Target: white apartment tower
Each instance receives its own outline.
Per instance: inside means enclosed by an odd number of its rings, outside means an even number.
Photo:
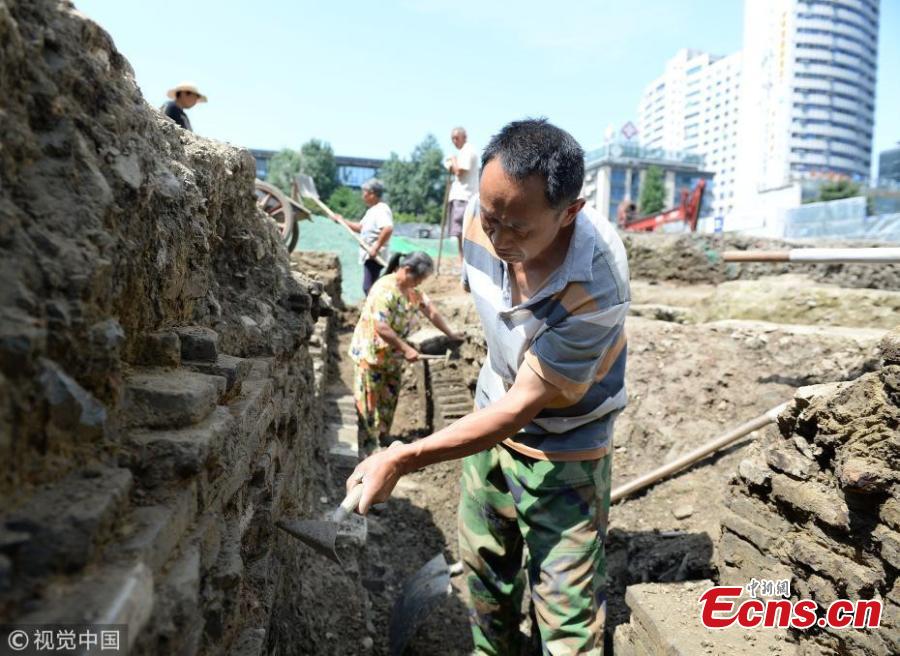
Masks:
[[[647,86],[641,100],[638,113],[641,143],[644,147],[687,152],[702,155],[705,159],[705,169],[715,172],[714,182],[707,188],[714,216],[724,216],[732,211],[735,195],[738,108],[740,103],[741,53],[719,57],[695,50],[685,49],[678,52],[666,65],[665,73]]]
[[[761,193],[786,187],[799,180],[833,172],[862,181],[868,177],[871,160],[879,7],[878,0],[744,0],[744,50],[724,58],[693,50],[681,50],[666,65],[664,74],[647,86],[638,107],[640,138],[642,146],[691,151],[704,156],[706,168],[715,172],[713,206],[716,216],[727,216],[737,207],[754,208]]]
[[[757,193],[783,187],[797,180],[835,172],[861,181],[868,178],[871,160],[879,12],[878,0],[747,0],[744,9],[743,90],[740,127],[741,175],[750,184],[744,191],[750,200]]]

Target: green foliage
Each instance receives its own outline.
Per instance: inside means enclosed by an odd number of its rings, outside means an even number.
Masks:
[[[860,195],[860,185],[848,179],[841,179],[835,181],[823,183],[819,190],[817,201],[828,201],[854,197]]]
[[[418,223],[425,222],[422,217],[413,214],[402,212],[395,212],[394,213],[392,209],[393,215],[393,219],[395,223]]]
[[[337,171],[337,166],[332,149],[329,144],[316,139],[312,139],[301,146],[300,151],[289,149],[284,149],[275,154],[270,161],[267,181],[280,189],[287,194],[291,194],[293,181],[298,173],[303,173],[311,176],[314,180],[319,197],[323,199],[329,198],[339,185]],[[322,211],[316,208],[317,214]]]
[[[443,212],[443,200],[447,174],[443,166],[443,153],[436,138],[430,134],[415,147],[408,160],[401,159],[396,153],[392,153],[381,169],[380,176],[386,186],[388,202],[395,214],[395,220],[402,221],[396,217],[405,214],[415,215],[413,220],[431,223],[439,223]]]
[[[269,163],[267,181],[285,193],[290,197],[292,184],[295,175],[301,171],[301,156],[299,152],[291,149],[283,149],[274,155]]]
[[[358,221],[366,211],[366,207],[361,197],[360,192],[345,186],[339,186],[330,196],[326,202],[327,206],[335,212],[343,216],[349,220]],[[321,209],[316,212],[321,214]]]
[[[301,172],[311,176],[314,180],[319,197],[323,199],[329,198],[339,185],[336,161],[330,144],[316,139],[312,139],[302,145],[300,150],[301,164]]]
[[[641,190],[639,204],[640,214],[644,216],[653,214],[658,212],[665,208],[665,187],[662,169],[657,166],[650,166],[646,171],[643,183]]]

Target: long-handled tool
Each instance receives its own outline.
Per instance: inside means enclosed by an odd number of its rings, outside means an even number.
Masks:
[[[284,520],[276,522],[277,526],[338,564],[343,566],[336,552],[336,541],[339,526],[358,505],[363,491],[363,485],[360,483],[351,490],[331,516],[330,520]]]
[[[447,178],[443,200],[443,209],[440,229],[438,254],[436,266],[436,275],[440,276],[442,258],[442,254],[445,232],[445,228],[449,213],[448,200],[449,202],[449,194],[453,177],[452,174]]]
[[[369,247],[355,231],[350,227],[348,223],[335,213],[326,205],[320,199],[313,179],[310,175],[298,174],[295,179],[297,184],[300,195],[313,201],[329,218],[343,226],[359,244],[364,250],[368,251]],[[382,258],[376,253],[375,260],[384,267],[386,264]]]
[[[786,251],[763,251],[759,250],[737,251],[724,251],[722,255],[723,262],[794,262],[817,263],[900,263],[900,248],[800,248]]]
[[[615,502],[668,476],[735,442],[742,437],[775,421],[788,404],[781,404],[765,413],[725,433],[675,460],[614,489],[611,493],[611,502]]]

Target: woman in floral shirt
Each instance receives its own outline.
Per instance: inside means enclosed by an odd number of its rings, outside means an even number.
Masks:
[[[449,327],[425,294],[416,289],[433,271],[433,260],[425,252],[414,252],[400,258],[398,268],[388,267],[388,273],[379,279],[370,289],[354,332],[349,353],[356,366],[354,386],[354,394],[363,434],[362,452],[370,454],[389,433],[400,390],[403,361],[415,362],[420,354],[404,340],[418,328],[418,313],[422,312],[435,326],[453,340],[460,339]],[[396,266],[396,259],[390,263]]]

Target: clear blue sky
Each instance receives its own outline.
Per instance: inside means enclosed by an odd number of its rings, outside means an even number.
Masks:
[[[430,131],[438,137],[445,151],[450,149],[449,132],[454,125],[465,125],[474,144],[481,147],[505,121],[542,114],[571,132],[588,150],[601,144],[606,126],[636,119],[636,107],[644,85],[662,73],[664,62],[683,46],[725,55],[741,48],[742,0],[537,1],[443,0],[229,2],[201,0],[139,2],[135,0],[75,0],[76,7],[106,28],[134,68],[137,81],[151,105],[163,103],[166,89],[183,79],[194,80],[211,101],[190,111],[191,120],[197,133],[243,146],[273,149],[298,146],[313,136],[330,142],[337,154],[385,157],[392,151],[404,156]],[[900,0],[882,0],[874,155],[900,140]]]

